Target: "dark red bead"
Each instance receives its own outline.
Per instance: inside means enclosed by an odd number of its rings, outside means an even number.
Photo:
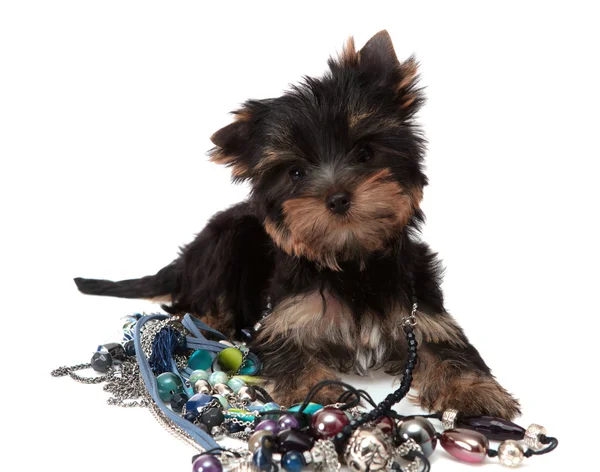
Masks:
[[[334,436],[342,431],[343,427],[349,424],[348,416],[341,410],[331,407],[326,407],[314,413],[311,420],[311,430],[316,437],[320,439],[326,439],[333,438]]]
[[[393,419],[389,417],[385,416],[381,416],[376,422],[377,427],[387,434],[390,434],[394,430],[395,424]]]
[[[489,416],[469,417],[463,417],[459,416],[457,420],[457,427],[472,429],[481,433],[491,440],[520,440],[524,438],[525,429],[518,425],[502,418]]]

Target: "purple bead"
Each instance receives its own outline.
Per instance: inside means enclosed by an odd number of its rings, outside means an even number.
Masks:
[[[440,443],[445,450],[450,454],[460,460],[472,463],[476,463],[484,461],[487,456],[487,452],[489,444],[487,438],[482,434],[472,430],[458,428],[444,431],[441,435]]]
[[[220,461],[214,456],[209,454],[202,454],[193,462],[192,471],[195,472],[222,472],[222,465]]]
[[[268,419],[262,421],[255,427],[255,431],[258,431],[263,430],[272,432],[275,435],[279,432],[280,428],[275,420]]]
[[[284,415],[279,418],[278,425],[280,430],[291,429],[296,429],[300,428],[300,423],[296,417],[292,415]]]
[[[510,421],[501,418],[489,416],[471,417],[463,417],[459,416],[457,420],[457,427],[472,429],[481,433],[491,440],[497,440],[501,441],[508,440],[519,440],[524,439],[525,429],[518,425]]]

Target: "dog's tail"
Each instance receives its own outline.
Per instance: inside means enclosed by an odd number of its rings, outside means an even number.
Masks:
[[[78,288],[82,293],[86,294],[108,296],[124,298],[154,298],[172,294],[175,289],[177,273],[175,263],[165,267],[154,275],[140,278],[118,281],[113,281],[96,279],[76,278],[74,280]]]

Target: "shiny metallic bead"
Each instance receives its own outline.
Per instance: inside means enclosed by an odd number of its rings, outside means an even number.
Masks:
[[[436,431],[433,425],[426,418],[418,417],[407,417],[398,423],[397,434],[404,441],[412,439],[421,447],[423,454],[427,457],[432,456],[437,444]]]
[[[350,469],[355,472],[364,472],[385,470],[393,458],[393,446],[388,436],[378,428],[364,427],[354,431],[349,440],[345,449],[344,454],[345,462]]]
[[[523,460],[524,456],[524,452],[522,446],[517,441],[511,440],[507,440],[502,442],[498,448],[498,458],[501,464],[508,467],[516,467],[520,465]]]
[[[223,383],[215,383],[214,388],[217,393],[226,397],[233,395],[233,390],[227,385]]]
[[[441,422],[442,422],[442,426],[444,430],[448,429],[452,429],[455,427],[456,419],[458,414],[458,410],[452,409],[448,409],[443,412]]]
[[[546,435],[546,428],[540,425],[536,424],[531,424],[525,432],[524,439],[525,444],[530,448],[534,450],[538,450],[543,448],[544,446],[539,440],[539,435]]]
[[[440,440],[441,446],[450,454],[456,458],[467,462],[476,463],[483,462],[486,458],[489,445],[488,439],[482,434],[472,430],[456,428],[444,431],[441,435]]]
[[[257,396],[256,392],[252,387],[248,386],[243,386],[238,390],[237,395],[238,399],[242,401],[247,401],[251,402],[255,400],[256,400]]]
[[[207,380],[206,380],[201,379],[196,381],[193,385],[194,394],[195,393],[199,393],[210,394],[212,390],[211,386]]]
[[[253,330],[256,332],[258,331],[262,328],[262,324],[259,322],[258,322],[253,326]]]
[[[272,432],[267,430],[260,430],[253,433],[248,440],[248,451],[255,452],[259,448],[264,446],[272,448],[275,441],[274,437]]]

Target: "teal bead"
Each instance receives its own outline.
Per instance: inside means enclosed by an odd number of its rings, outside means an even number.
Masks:
[[[201,350],[197,350],[188,358],[188,367],[194,370],[207,370],[211,367],[212,361],[212,357],[208,351]]]
[[[183,383],[181,379],[176,375],[170,372],[166,372],[157,376],[157,386],[158,392],[160,399],[164,402],[170,402],[174,395],[183,392]]]
[[[228,401],[223,395],[218,394],[212,396],[217,399],[220,402],[224,409],[228,409],[229,408],[229,404]]]
[[[213,386],[217,384],[227,384],[228,380],[229,380],[227,374],[224,372],[219,371],[211,373],[208,379],[209,383]]]
[[[240,375],[248,375],[252,376],[257,374],[260,370],[261,366],[260,363],[256,363],[252,360],[248,358],[247,358],[243,368],[241,368],[239,372]]]
[[[263,412],[265,408],[265,406],[262,402],[258,401],[254,401],[247,406],[248,410],[251,411]]]
[[[209,374],[204,370],[198,369],[200,370],[194,370],[190,375],[189,380],[192,385],[193,385],[199,380],[208,380],[209,376]]]
[[[280,405],[274,402],[269,402],[264,404],[264,408],[263,412],[267,412],[277,410],[281,410]],[[271,419],[278,420],[280,416],[281,415],[263,415],[261,416],[265,419]]]
[[[246,385],[246,383],[242,380],[238,378],[231,378],[227,383],[228,386],[232,389],[234,393],[237,393],[240,389],[242,387]]]
[[[239,369],[242,364],[243,360],[243,356],[242,352],[238,349],[234,347],[230,347],[225,349],[218,354],[217,357],[219,364],[224,371],[229,372],[235,372]]]
[[[323,408],[323,406],[319,404],[310,402],[302,412],[311,415],[317,411]],[[288,408],[289,411],[294,412],[298,412],[300,408],[301,404],[302,403],[298,403]]]
[[[299,472],[303,469],[304,465],[304,461],[302,453],[297,451],[289,451],[283,455],[281,461],[281,465],[283,469],[289,472]]]

